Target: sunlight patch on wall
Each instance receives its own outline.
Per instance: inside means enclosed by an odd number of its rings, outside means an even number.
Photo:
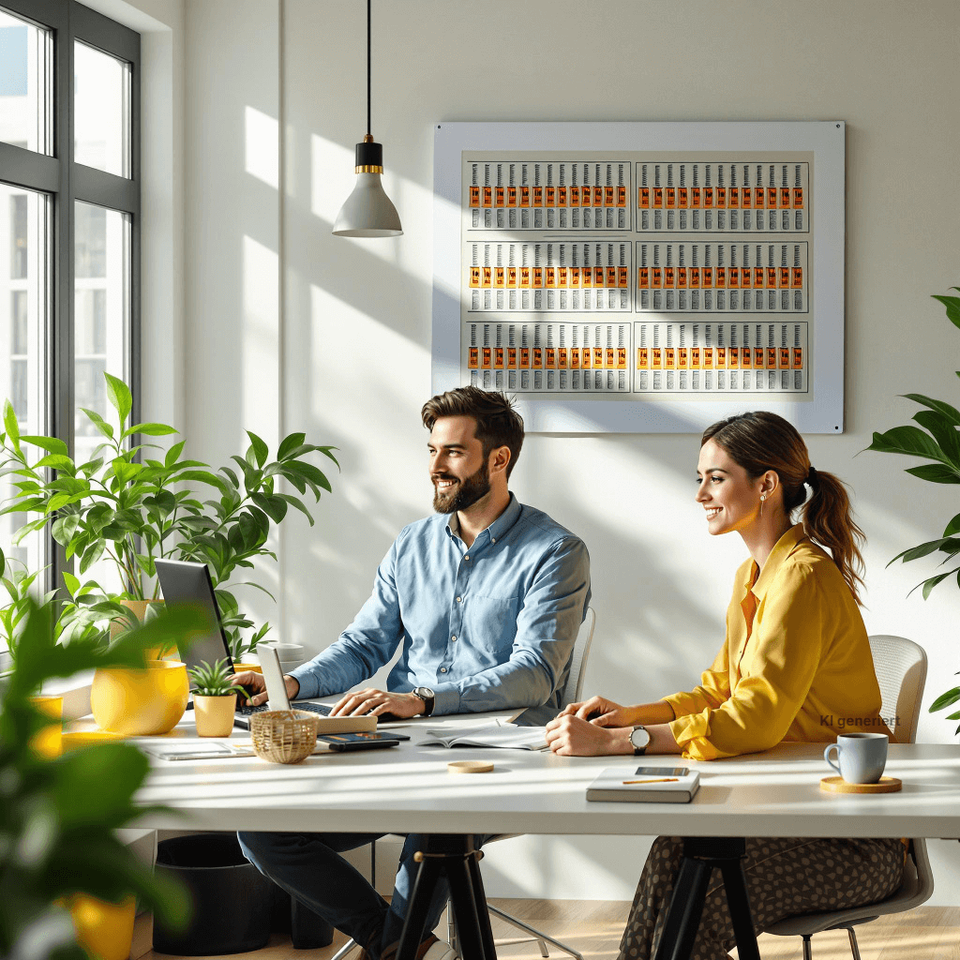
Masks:
[[[277,120],[248,105],[245,109],[244,127],[245,147],[245,171],[275,189],[279,188],[279,128]]]

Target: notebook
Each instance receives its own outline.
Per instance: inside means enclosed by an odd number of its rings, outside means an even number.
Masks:
[[[699,771],[691,768],[668,768],[646,767],[634,768],[621,766],[606,768],[586,790],[586,800],[591,801],[646,802],[667,803],[687,803],[691,801],[699,789]]]

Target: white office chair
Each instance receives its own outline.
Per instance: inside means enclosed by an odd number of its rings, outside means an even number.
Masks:
[[[581,699],[586,661],[593,641],[596,621],[596,614],[592,607],[588,607],[579,631],[571,659],[568,677],[561,691],[561,707]],[[516,928],[530,935],[522,938],[496,941],[498,944],[509,945],[528,942],[537,942],[542,957],[549,958],[548,943],[577,960],[583,960],[582,954],[564,943],[549,936],[497,907],[488,903],[489,912]],[[448,924],[450,942],[456,946],[456,933],[451,920]],[[489,842],[507,839],[518,835],[513,834],[494,837]]]
[[[571,658],[568,676],[561,692],[561,707],[579,700],[582,692],[584,667],[592,644],[596,620],[595,610],[588,607],[577,637]],[[578,960],[583,960],[582,954],[488,903],[489,912],[531,935],[525,938],[499,942],[512,944],[536,941],[543,957],[550,957],[545,943],[549,943]],[[448,941],[457,948],[457,936],[452,911],[448,906]],[[330,960],[344,960],[358,945],[352,938]],[[508,839],[515,835],[499,835],[490,841]],[[371,874],[373,874],[374,843],[371,847]]]
[[[841,910],[790,917],[770,926],[765,932],[780,936],[801,936],[803,940],[803,960],[812,959],[811,935],[825,930],[846,929],[854,960],[861,960],[854,926],[874,920],[881,916],[910,910],[928,900],[935,886],[924,839],[915,839],[910,842],[901,888],[886,900],[873,904]],[[926,652],[913,641],[896,636],[876,635],[869,638],[882,698],[881,717],[896,718],[895,736],[898,742],[915,742],[916,732],[927,668]]]

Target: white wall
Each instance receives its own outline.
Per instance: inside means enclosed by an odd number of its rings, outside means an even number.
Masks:
[[[344,240],[330,236],[333,218],[353,184],[353,145],[365,133],[364,3],[353,0],[185,0],[185,321],[179,370],[185,370],[186,424],[191,453],[216,463],[241,449],[247,427],[272,440],[293,429],[340,448],[342,469],[311,530],[295,516],[282,534],[280,610],[260,608],[286,638],[322,649],[350,619],[368,592],[375,568],[400,525],[429,511],[430,496],[418,410],[429,394],[433,124],[442,120],[843,120],[847,122],[846,433],[808,438],[814,464],[851,482],[860,521],[868,535],[867,629],[909,635],[926,647],[931,661],[927,702],[953,682],[960,594],[947,583],[926,602],[908,592],[930,567],[884,567],[899,550],[936,535],[958,508],[952,487],[935,488],[902,474],[906,462],[862,451],[875,431],[905,422],[914,409],[897,395],[915,391],[960,402],[955,372],[960,339],[930,295],[959,282],[960,220],[956,188],[959,5],[952,0],[808,0],[804,2],[614,0],[585,7],[570,0],[491,0],[478,4],[438,0],[374,3],[374,134],[385,146],[385,184],[402,217],[405,233],[399,240]],[[635,703],[690,685],[718,647],[732,575],[745,550],[736,538],[708,539],[693,497],[697,442],[695,436],[626,435],[583,437],[529,436],[514,479],[514,490],[582,535],[591,549],[598,634],[585,688]],[[527,839],[528,862],[514,858],[491,887],[558,896],[630,897],[645,845]],[[958,903],[955,843],[937,865],[942,901]],[[951,742],[954,723],[925,714],[920,739]],[[504,854],[497,850],[484,867],[489,878]],[[279,586],[279,570],[271,569],[265,581]]]

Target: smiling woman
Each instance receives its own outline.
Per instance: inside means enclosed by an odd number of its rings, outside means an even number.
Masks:
[[[701,440],[696,501],[703,507],[711,536],[737,531],[751,554],[737,572],[726,619],[728,634],[715,660],[692,691],[676,693],[657,702],[625,707],[598,696],[571,706],[546,728],[551,749],[559,755],[681,753],[689,759],[705,761],[768,749],[781,741],[832,742],[851,716],[858,731],[886,730],[879,716],[881,700],[866,633],[857,602],[862,534],[852,519],[849,500],[841,480],[811,466],[805,444],[793,426],[774,414],[757,411],[722,420],[706,430]],[[870,903],[886,897],[901,885],[903,852],[899,840],[784,839],[769,841],[747,839],[743,864],[757,931],[789,915]],[[682,854],[678,840],[659,837],[647,859],[622,944],[621,959],[651,957],[659,939]],[[721,960],[733,943],[732,925],[724,896],[710,893],[692,955],[697,960]],[[826,884],[836,864],[844,863],[843,875]],[[833,724],[838,710],[846,715],[838,727]]]

